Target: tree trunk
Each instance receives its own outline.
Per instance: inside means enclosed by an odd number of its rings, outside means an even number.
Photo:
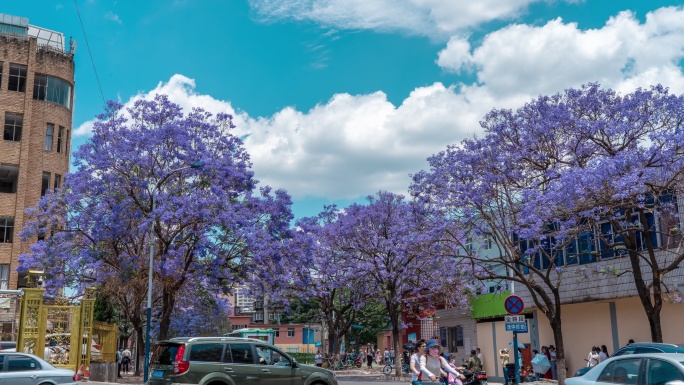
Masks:
[[[398,319],[393,322],[392,329],[392,343],[395,354],[395,359],[394,363],[396,372],[395,371],[396,378],[401,378],[402,374],[402,363],[400,359],[399,360],[400,354],[399,345],[400,341],[399,340],[399,336]]]
[[[145,359],[144,352],[145,352],[144,345],[145,341],[144,340],[144,329],[142,325],[138,325],[134,327],[136,334],[136,339],[137,355],[135,363],[135,376],[141,376],[144,367],[143,363]]]
[[[556,363],[557,371],[556,369],[558,383],[563,385],[566,377],[566,365],[564,345],[560,315],[558,312],[557,315],[551,323],[551,325],[554,335],[554,341],[556,345]]]
[[[164,288],[162,296],[162,309],[161,316],[159,322],[159,330],[158,341],[164,340],[168,338],[168,332],[169,330],[172,312],[175,304],[175,298],[176,290]]]

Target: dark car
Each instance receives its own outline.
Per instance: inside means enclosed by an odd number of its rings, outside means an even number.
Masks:
[[[313,385],[337,385],[335,375],[332,371],[314,366],[300,364],[295,359],[274,346],[257,339],[229,337],[182,337],[160,342],[154,348],[150,361],[150,375],[148,385],[191,384],[236,385],[257,382],[265,384]]]
[[[625,346],[613,353],[610,357],[632,354],[655,353],[684,353],[684,345],[680,345],[664,343],[644,342],[640,342],[636,343],[632,343]],[[592,367],[582,367],[575,374],[575,376],[581,376],[588,372]]]
[[[16,342],[14,341],[0,341],[0,348],[1,350],[16,349]]]

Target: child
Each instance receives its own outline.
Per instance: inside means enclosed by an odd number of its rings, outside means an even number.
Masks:
[[[447,379],[447,381],[448,385],[462,385],[461,379],[451,373],[449,373]],[[456,370],[457,368],[455,365],[454,360],[455,362],[455,358],[452,354],[449,359],[449,365]]]

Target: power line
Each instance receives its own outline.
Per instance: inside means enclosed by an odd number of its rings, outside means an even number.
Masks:
[[[82,28],[83,33],[90,58],[92,65],[96,78],[103,103],[104,106],[106,103],[102,89],[99,77],[89,44],[87,36],[76,0],[74,0],[74,4],[77,12],[80,24]]]

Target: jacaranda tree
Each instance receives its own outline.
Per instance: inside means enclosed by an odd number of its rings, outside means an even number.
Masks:
[[[369,291],[384,305],[391,326],[395,352],[399,352],[399,330],[402,326],[401,317],[404,300],[420,292],[434,293],[447,306],[464,306],[468,301],[468,296],[461,294],[464,289],[470,290],[469,280],[464,272],[463,265],[449,255],[444,254],[439,241],[441,234],[436,219],[426,207],[414,202],[406,202],[401,195],[382,191],[373,196],[368,196],[368,205],[354,204],[336,213],[336,218],[327,225],[330,233],[329,244],[331,249],[344,255],[347,266],[354,270],[360,284],[353,289]],[[401,374],[398,366],[397,375]],[[447,296],[450,300],[444,301]]]
[[[608,276],[631,274],[650,323],[653,341],[662,341],[659,317],[663,294],[672,289],[665,276],[684,260],[675,198],[681,185],[684,162],[682,155],[684,108],[683,98],[670,95],[661,86],[622,95],[592,83],[579,89],[570,89],[561,94],[539,97],[516,111],[492,110],[481,123],[486,133],[482,138],[463,141],[430,158],[431,171],[422,171],[414,176],[413,194],[443,213],[453,223],[443,243],[471,262],[478,278],[508,280],[521,285],[530,293],[534,304],[549,320],[557,347],[559,380],[564,381],[565,359],[561,319],[561,284],[570,272],[583,272],[586,264],[604,259],[618,265],[620,258],[628,258],[631,272],[619,271],[605,264],[600,270]],[[481,248],[466,247],[472,239],[479,239],[483,245],[491,243],[496,252],[485,259]]]
[[[337,217],[337,206],[327,206],[318,216],[300,219],[296,225],[296,230],[292,243],[297,245],[297,253],[299,258],[290,260],[294,263],[291,269],[295,274],[290,290],[293,295],[314,299],[320,306],[320,315],[327,326],[329,343],[326,347],[329,353],[339,353],[342,339],[350,330],[360,309],[364,307],[366,300],[373,296],[355,266],[349,263],[349,254],[334,247],[336,234],[331,230]]]
[[[118,281],[123,288],[131,281],[140,281],[130,290],[139,290],[148,275],[150,233],[154,244],[153,267],[155,312],[158,316],[160,339],[167,338],[173,312],[179,307],[194,305],[190,298],[180,298],[179,294],[188,285],[195,287],[205,285],[211,293],[228,290],[244,277],[258,273],[260,264],[272,264],[271,259],[288,230],[291,217],[289,196],[283,190],[272,193],[267,186],[258,190],[247,154],[240,139],[233,135],[231,117],[225,114],[213,115],[198,108],[186,113],[162,95],[152,100],[138,100],[132,108],[125,110],[118,104],[110,102],[108,109],[94,125],[92,137],[74,153],[77,172],[66,175],[63,189],[47,195],[29,213],[30,219],[20,235],[25,239],[40,237],[29,252],[20,257],[21,269],[39,266],[45,270],[46,286],[53,288],[78,285],[85,279],[96,282]]]

